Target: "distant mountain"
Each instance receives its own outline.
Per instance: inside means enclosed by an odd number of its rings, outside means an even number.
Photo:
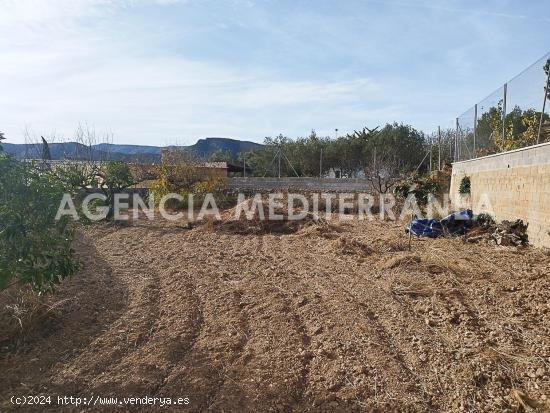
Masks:
[[[94,145],[94,148],[106,152],[117,152],[126,154],[130,155],[137,154],[143,154],[160,155],[163,148],[155,146],[133,145],[114,144],[104,143]]]
[[[234,156],[242,152],[246,152],[262,148],[264,146],[255,142],[243,141],[225,138],[219,138],[213,137],[211,138],[199,139],[196,144],[186,147],[202,157],[206,157],[218,151],[229,151]]]
[[[105,143],[89,146],[74,142],[49,143],[50,152],[53,160],[74,159],[115,160],[149,162],[159,162],[163,147],[154,146],[114,144]],[[229,151],[234,157],[240,153],[262,148],[263,145],[252,142],[226,138],[205,138],[197,141],[194,145],[186,146],[176,146],[179,148],[191,150],[199,156],[206,158],[218,151]],[[4,151],[20,158],[41,158],[42,150],[42,144],[17,144],[3,143]]]
[[[75,159],[105,159],[108,154],[92,146],[91,148],[82,144],[74,142],[68,142],[64,143],[48,143],[52,160]],[[18,158],[40,159],[42,155],[42,143],[32,144],[16,144],[4,143],[4,151],[14,155]],[[121,154],[118,153],[110,158],[114,160],[121,160]]]

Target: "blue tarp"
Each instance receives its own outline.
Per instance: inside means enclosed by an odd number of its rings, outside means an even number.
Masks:
[[[443,229],[440,221],[433,219],[414,219],[411,224],[406,227],[406,232],[411,231],[413,235],[435,238],[443,234]]]
[[[474,220],[474,216],[472,210],[463,210],[449,215],[441,220],[422,218],[414,219],[411,224],[406,226],[405,230],[408,234],[409,230],[413,235],[435,238],[447,233],[454,235],[463,235],[468,229],[472,227]]]

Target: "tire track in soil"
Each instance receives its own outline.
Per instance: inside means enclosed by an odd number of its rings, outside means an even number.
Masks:
[[[222,288],[219,274],[210,267],[207,262],[209,258],[207,252],[203,256],[203,251],[208,251],[207,244],[202,249],[201,240],[192,235],[178,240],[180,247],[189,252],[178,263],[182,266],[196,269],[186,274],[193,282],[196,295],[202,306],[202,324],[193,343],[182,357],[178,359],[178,363],[166,378],[158,394],[169,396],[180,395],[183,390],[190,397],[191,405],[187,407],[193,411],[202,411],[208,409],[214,402],[227,377],[224,373],[242,351],[250,333],[246,319],[239,304],[242,297],[240,291],[233,288]],[[199,261],[201,266],[196,266]],[[215,268],[219,270],[219,264]]]
[[[224,399],[228,399],[226,393],[232,394],[225,388],[227,381],[234,382],[234,381],[230,376],[232,367],[235,365],[236,360],[241,357],[248,342],[251,333],[248,320],[248,314],[245,308],[241,304],[244,296],[241,291],[235,290],[233,295],[235,300],[238,300],[238,305],[241,309],[239,316],[239,327],[236,331],[243,337],[242,339],[235,348],[236,354],[231,358],[222,364],[222,369],[218,372],[219,376],[219,380],[213,388],[209,389],[206,399],[203,405],[199,406],[198,411],[209,411],[222,408],[224,404]]]
[[[197,294],[193,278],[184,270],[185,264],[175,260],[180,254],[183,247],[192,247],[188,245],[182,245],[179,232],[169,231],[165,228],[152,227],[146,220],[144,227],[145,234],[140,242],[149,252],[158,250],[147,267],[155,266],[155,278],[156,288],[160,297],[156,319],[146,343],[132,356],[128,358],[129,365],[141,365],[146,370],[139,369],[138,374],[147,374],[149,382],[143,384],[148,388],[147,394],[157,395],[162,393],[166,382],[174,370],[185,356],[194,346],[201,330],[203,324],[202,307],[201,301]],[[181,390],[176,394],[165,395],[181,397]]]
[[[430,399],[426,393],[419,376],[415,374],[413,370],[408,364],[404,356],[405,351],[401,351],[400,347],[383,324],[374,317],[375,312],[364,302],[359,300],[344,287],[346,279],[339,283],[334,280],[333,276],[341,276],[335,267],[333,274],[327,277],[316,278],[317,285],[314,288],[319,295],[324,297],[323,304],[330,306],[336,299],[339,306],[328,312],[336,314],[341,312],[343,304],[352,306],[348,314],[357,314],[358,312],[364,314],[368,322],[365,326],[371,331],[370,336],[379,338],[374,342],[382,342],[384,345],[377,350],[388,354],[387,359],[397,363],[401,372],[400,376],[405,376],[408,386],[412,386],[414,390],[420,385],[423,402],[428,409],[430,405]],[[318,269],[313,266],[309,269],[314,274]],[[292,263],[294,257],[287,257],[288,262]],[[334,292],[339,292],[340,297],[335,296]],[[417,405],[418,399],[411,404]],[[297,263],[300,257],[295,257]],[[331,268],[325,268],[323,270],[330,270]],[[330,296],[327,296],[327,292],[330,292]],[[359,399],[355,400],[360,403]]]
[[[369,325],[362,323],[363,327],[367,329],[370,341],[375,344],[375,348],[372,348],[373,352],[367,355],[363,354],[368,361],[368,365],[373,366],[379,371],[392,370],[391,364],[396,364],[399,372],[392,373],[392,377],[404,377],[405,391],[409,391],[411,386],[415,388],[418,384],[420,378],[412,372],[411,368],[407,364],[400,349],[390,337],[388,332],[384,327],[373,315],[373,311],[365,304],[349,300],[345,300],[339,307],[340,311],[343,306],[349,306],[349,313],[355,317],[359,314],[363,314]],[[331,291],[343,293],[343,289],[335,283],[330,283]],[[427,405],[429,400],[424,393],[422,398]],[[320,294],[323,295],[323,290],[319,289]],[[398,387],[403,383],[399,382]],[[326,396],[322,395],[321,400]],[[359,349],[358,353],[363,353]],[[371,357],[376,354],[376,358]],[[417,405],[418,401],[413,402]],[[381,361],[384,363],[380,366]],[[330,300],[325,301],[330,302]]]
[[[178,369],[179,364],[193,363],[193,351],[201,351],[196,349],[197,343],[203,331],[205,323],[203,313],[203,305],[199,296],[197,293],[196,282],[193,275],[182,269],[192,265],[187,258],[183,262],[175,261],[180,251],[196,247],[178,237],[174,238],[172,233],[168,234],[164,234],[164,240],[163,245],[175,245],[175,248],[167,252],[166,256],[171,262],[168,268],[171,276],[171,281],[166,284],[166,294],[169,295],[177,292],[179,296],[183,290],[183,296],[191,298],[193,311],[191,311],[187,321],[193,325],[193,334],[187,342],[183,341],[179,341],[179,348],[170,353],[173,358],[174,363],[170,370],[166,372],[163,382],[155,391],[155,395],[162,397],[173,397],[172,389],[177,386],[173,383],[178,380],[178,376],[182,374]],[[209,390],[205,404],[207,404],[215,390]],[[183,285],[177,281],[185,278],[186,282]],[[197,410],[202,411],[204,406],[198,406]],[[241,322],[241,326],[246,325]]]
[[[479,370],[481,364],[485,364],[485,368],[501,372],[493,374],[505,383],[509,366],[499,365],[497,349],[487,359],[487,352],[491,353],[493,342],[485,349],[486,353],[475,345],[470,357],[463,363],[467,365],[453,365],[453,373],[449,374],[448,369],[441,382],[438,377],[435,384],[433,378],[433,370],[445,371],[445,365],[448,359],[455,359],[458,350],[471,348],[473,342],[483,343],[487,336],[499,331],[499,326],[510,322],[509,310],[514,311],[514,306],[503,309],[484,302],[486,290],[480,296],[477,284],[490,283],[492,295],[501,288],[502,277],[486,270],[483,266],[473,267],[466,257],[460,256],[468,264],[459,275],[450,270],[449,276],[451,288],[445,289],[443,293],[434,294],[428,305],[441,315],[450,309],[462,311],[459,319],[439,319],[435,327],[428,327],[430,340],[437,343],[440,350],[438,354],[431,354],[430,364],[434,369],[425,372],[427,379],[432,378],[432,389],[437,395],[436,406],[447,405],[457,406],[460,401],[470,397],[471,393],[477,393],[477,401],[490,399],[490,391],[495,391],[484,384],[480,386],[475,377],[474,372]],[[525,342],[534,342],[520,335],[518,343],[508,330],[503,338],[508,352],[524,351]],[[402,305],[404,311],[417,317],[425,317],[419,314],[414,304],[420,304],[425,298],[414,300],[407,298],[399,299],[391,294],[392,299]],[[446,393],[444,389],[454,388],[459,386],[461,391],[451,394]],[[479,277],[480,273],[489,275],[486,279]],[[493,263],[482,260],[485,264],[494,267]],[[448,378],[453,376],[460,377],[460,381]],[[526,334],[533,333],[530,329]],[[455,339],[450,341],[449,336]],[[479,311],[482,305],[483,311]],[[463,320],[462,315],[467,316]]]
[[[346,301],[354,305],[361,310],[374,326],[378,336],[382,339],[390,353],[406,375],[411,387],[408,392],[421,395],[426,408],[433,409],[432,402],[423,377],[416,373],[413,360],[405,356],[416,353],[408,340],[401,340],[401,335],[389,332],[393,330],[409,330],[413,324],[416,332],[428,329],[425,323],[418,323],[418,316],[392,295],[388,293],[377,285],[369,283],[360,289],[356,279],[355,289],[367,297],[361,299],[349,289],[341,286],[347,284],[345,278],[339,283],[331,279],[330,281],[334,288],[339,289],[347,299]],[[397,328],[392,322],[390,315],[395,314],[403,315],[403,309],[411,316]],[[386,317],[381,318],[377,315],[385,313]],[[337,274],[336,277],[342,277],[342,274]],[[341,264],[345,266],[346,262]],[[384,297],[383,301],[380,297]]]
[[[290,273],[282,266],[281,270],[283,271],[286,289],[274,280],[268,281],[273,285],[280,290],[284,298],[286,310],[291,315],[296,329],[300,334],[302,342],[302,347],[300,353],[303,367],[301,371],[301,375],[296,387],[297,393],[293,402],[294,409],[303,403],[306,396],[311,361],[313,357],[311,342],[312,338],[308,331],[308,326],[310,331],[314,330],[316,327],[312,325],[307,325],[303,316],[300,310],[300,304],[306,304],[309,286]],[[268,247],[263,237],[259,239],[260,245],[258,250],[262,252],[263,262],[261,265],[273,265],[281,262],[280,256],[274,253],[273,249]],[[286,251],[290,249],[288,238],[280,237],[277,241],[281,244],[280,246],[282,251]],[[292,295],[297,297],[298,304],[293,304]],[[289,287],[292,287],[293,294],[288,293]]]
[[[98,393],[109,392],[113,387],[117,388],[117,393],[142,394],[155,395],[161,393],[167,379],[183,357],[193,346],[198,337],[202,324],[202,313],[200,301],[196,294],[192,278],[178,267],[178,263],[170,259],[178,255],[181,244],[179,240],[169,236],[174,232],[168,232],[163,228],[158,229],[146,226],[132,229],[140,231],[139,236],[134,235],[133,242],[127,243],[120,239],[125,235],[118,232],[116,237],[103,236],[102,240],[111,244],[116,243],[127,246],[111,257],[113,264],[119,261],[119,257],[131,257],[132,263],[124,268],[119,269],[119,274],[125,274],[134,285],[138,279],[141,288],[152,292],[157,299],[153,301],[154,309],[151,305],[143,306],[143,300],[134,303],[139,311],[128,311],[118,322],[117,326],[131,323],[140,318],[142,322],[138,328],[132,328],[133,331],[144,331],[148,333],[138,335],[136,340],[125,340],[131,344],[125,346],[120,357],[108,360],[110,366],[91,380]],[[140,248],[147,248],[148,252],[159,248],[159,252],[154,259],[147,262],[140,259],[141,253]],[[146,321],[148,325],[143,327],[143,314],[147,314]],[[96,350],[108,353],[108,349]],[[181,396],[180,389],[175,396]],[[106,364],[104,359],[98,363]],[[184,296],[185,305],[181,304]],[[167,245],[173,246],[167,250]]]
[[[377,335],[385,344],[390,353],[397,362],[405,374],[410,386],[412,386],[411,390],[416,391],[416,387],[420,387],[423,398],[426,405],[430,406],[430,399],[426,392],[425,386],[421,377],[417,375],[409,365],[405,358],[406,351],[403,351],[397,341],[383,322],[379,321],[379,318],[374,316],[373,310],[365,303],[358,300],[348,291],[341,287],[339,288],[347,295],[353,299],[349,301],[362,311],[369,320],[374,323],[374,328],[376,331]],[[334,282],[333,287],[338,288]]]
[[[479,315],[477,308],[473,310],[465,299],[466,297],[460,290],[456,290],[454,284],[451,292],[447,291],[444,295],[435,294],[430,302],[430,306],[443,306],[443,308],[450,303],[462,304],[462,309],[469,317],[469,321],[461,324],[460,328],[451,328],[443,322],[435,328],[418,321],[423,319],[412,305],[413,301],[398,298],[380,287],[375,280],[374,289],[379,293],[373,294],[367,294],[368,299],[362,299],[348,291],[360,304],[365,301],[376,303],[375,308],[382,309],[381,313],[388,314],[397,314],[404,319],[401,323],[408,336],[420,336],[426,341],[438,347],[438,351],[430,353],[430,363],[420,363],[416,360],[411,360],[422,387],[423,393],[431,400],[430,407],[439,409],[441,405],[456,404],[456,395],[445,394],[439,378],[434,377],[434,371],[443,369],[449,358],[453,359],[456,348],[464,347],[464,343],[450,342],[445,335],[456,335],[456,340],[462,341],[464,329],[473,336],[481,339],[487,332],[483,331],[488,321]],[[369,291],[373,284],[373,279],[354,279],[354,291],[364,296],[364,291]],[[400,334],[392,334],[396,341],[399,348],[405,347],[403,354],[414,355],[417,350],[410,345],[410,341],[402,338]],[[395,331],[398,320],[386,317],[378,320],[381,324],[385,325],[386,331]],[[447,388],[456,386],[456,381],[446,382]],[[476,297],[470,297],[468,301],[472,302],[475,308]],[[383,304],[380,297],[387,297]],[[345,261],[342,266],[350,266]],[[475,361],[470,366],[475,369]],[[454,373],[460,376],[461,371]],[[392,284],[388,280],[388,287]],[[456,282],[455,277],[450,278]]]
[[[87,350],[76,359],[65,370],[61,375],[68,378],[74,375],[84,377],[88,387],[93,389],[99,394],[110,394],[113,388],[118,388],[122,394],[125,390],[132,391],[137,391],[143,386],[129,378],[137,375],[129,375],[126,369],[133,364],[132,356],[149,340],[159,313],[159,305],[160,297],[158,287],[159,279],[158,274],[139,258],[134,249],[139,244],[135,241],[129,243],[124,241],[131,229],[125,228],[102,236],[97,244],[98,250],[102,257],[113,268],[113,275],[122,279],[127,286],[126,310],[105,332],[92,343]],[[116,246],[117,253],[111,252],[112,246]]]
[[[331,310],[326,301],[319,300],[320,297],[310,283],[306,283],[297,270],[293,268],[291,256],[296,245],[294,243],[298,237],[277,236],[270,240],[272,244],[268,245],[261,239],[263,265],[270,267],[271,272],[275,268],[279,269],[277,276],[270,276],[267,281],[280,290],[286,302],[288,312],[294,320],[296,328],[302,336],[302,347],[301,355],[303,366],[302,372],[297,388],[298,392],[292,407],[307,411],[312,408],[319,409],[320,399],[313,399],[309,391],[312,383],[318,381],[316,374],[312,374],[311,367],[312,361],[324,360],[325,354],[319,355],[319,351],[322,346],[323,337],[322,330],[322,322],[319,318],[319,312],[329,314]],[[334,401],[334,397],[329,394],[326,398],[328,402]],[[314,301],[315,309],[309,306]],[[312,279],[306,276],[306,280],[310,281]],[[284,281],[284,287],[280,281]],[[315,348],[312,344],[315,340]],[[312,267],[312,272],[316,271]]]
[[[237,409],[248,411],[253,410],[252,405],[265,410],[267,401],[262,396],[262,389],[263,383],[257,383],[250,387],[250,377],[259,378],[250,372],[262,370],[260,366],[266,362],[265,357],[257,351],[259,342],[261,338],[271,333],[261,318],[265,315],[257,310],[257,306],[262,304],[262,300],[272,302],[266,298],[277,295],[279,304],[285,302],[279,290],[271,288],[255,277],[251,279],[243,278],[238,275],[236,280],[230,280],[229,285],[232,295],[234,304],[238,304],[237,313],[243,335],[247,338],[240,342],[234,353],[225,357],[218,373],[220,379],[211,384],[206,401],[199,406],[196,411],[209,410],[217,411],[223,410],[225,406],[233,406]],[[257,251],[257,238],[253,242],[247,241],[239,247],[240,256],[246,255],[246,250]],[[239,257],[235,257],[235,271],[239,272],[248,266],[246,262],[240,262]],[[289,405],[293,404],[292,400],[269,400],[276,405]],[[283,307],[281,311],[276,312],[283,314],[288,312],[287,307]],[[288,325],[296,324],[296,320],[288,319]],[[303,333],[299,342],[304,343]],[[278,363],[277,359],[268,361]],[[280,394],[289,394],[288,390]],[[251,401],[251,395],[256,395]],[[293,328],[298,331],[299,327]]]
[[[292,301],[289,295],[281,292],[283,299],[285,309],[293,321],[295,329],[297,330],[301,338],[302,344],[300,355],[302,362],[302,367],[297,385],[295,386],[296,392],[293,402],[294,408],[304,401],[305,394],[307,386],[307,379],[309,372],[309,368],[312,357],[310,356],[311,348],[311,338],[308,334],[306,325],[298,312],[296,307],[292,305]]]
[[[175,396],[180,395],[182,391],[191,398],[190,411],[202,411],[209,406],[224,381],[224,376],[220,374],[226,364],[232,362],[235,356],[231,356],[228,352],[239,352],[240,339],[233,343],[207,343],[211,338],[209,334],[210,326],[210,317],[206,316],[204,320],[204,327],[199,332],[196,340],[183,357],[179,359],[177,364],[166,378],[158,394],[166,396]]]

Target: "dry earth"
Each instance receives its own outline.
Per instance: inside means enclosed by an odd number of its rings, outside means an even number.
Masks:
[[[355,222],[336,227],[309,226],[293,234],[238,235],[230,232],[200,228],[189,230],[170,222],[141,220],[128,226],[96,225],[81,230],[75,247],[86,268],[61,286],[48,301],[53,310],[35,331],[15,348],[6,346],[1,349],[0,410],[28,411],[29,407],[14,409],[7,400],[14,394],[150,396],[190,397],[190,405],[166,411],[285,412],[349,411],[410,412],[482,412],[547,411],[550,397],[550,254],[539,250],[465,243],[459,239],[413,239],[413,251],[408,253],[402,225],[386,222]],[[91,411],[160,411],[150,407],[95,408]]]

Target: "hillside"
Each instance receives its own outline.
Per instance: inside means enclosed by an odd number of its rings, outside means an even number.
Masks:
[[[207,156],[219,150],[225,151],[229,151],[234,155],[235,155],[241,152],[246,152],[258,149],[260,149],[263,145],[257,143],[224,138],[214,138],[199,139],[195,144],[188,147],[190,149],[194,151],[201,156]]]
[[[90,155],[94,160],[106,159],[131,161],[154,162],[160,161],[160,157],[163,147],[157,146],[133,145],[102,143],[89,147],[76,142],[67,142],[63,143],[50,143],[49,146],[51,155],[53,160],[74,159],[89,159]],[[263,145],[247,141],[225,138],[204,138],[189,146],[177,146],[193,151],[198,155],[206,158],[218,151],[229,151],[233,156],[237,156],[240,152],[245,152],[261,148]],[[4,150],[9,153],[19,158],[41,158],[42,144],[17,144],[3,143]]]

